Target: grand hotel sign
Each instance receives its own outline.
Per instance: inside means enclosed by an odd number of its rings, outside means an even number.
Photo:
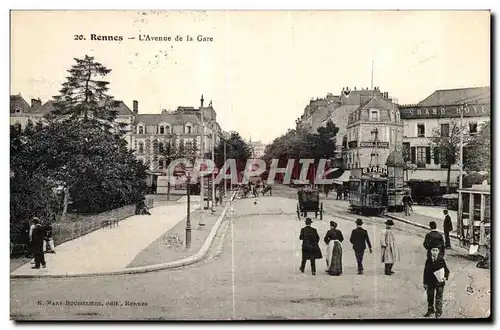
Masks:
[[[418,106],[400,107],[400,114],[402,119],[432,118],[439,118],[460,117],[461,112],[462,108],[464,117],[473,117],[490,116],[490,104],[477,104],[475,105],[462,106],[460,105],[454,105],[435,107]]]

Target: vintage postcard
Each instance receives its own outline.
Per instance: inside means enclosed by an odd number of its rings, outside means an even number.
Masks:
[[[491,210],[491,106],[490,11],[126,11],[61,11],[11,10],[10,15],[10,318],[17,321],[60,320],[312,320],[491,319],[490,234]]]

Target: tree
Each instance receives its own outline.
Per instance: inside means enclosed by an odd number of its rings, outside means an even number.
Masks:
[[[236,163],[237,170],[240,171],[244,170],[248,159],[251,158],[252,152],[253,151],[250,145],[245,142],[238,133],[234,132],[230,134],[229,138],[225,140],[221,139],[218,144],[214,150],[215,165],[219,168],[223,167],[224,161],[224,143],[226,147],[226,159],[235,159]]]
[[[109,129],[113,127],[123,127],[114,121],[117,115],[115,108],[118,104],[111,96],[107,94],[109,82],[102,79],[112,71],[101,64],[95,61],[94,57],[86,55],[83,58],[73,58],[77,62],[68,71],[70,75],[66,79],[58,95],[54,97],[54,110],[46,116],[48,119],[69,120],[76,120],[103,126]]]
[[[451,168],[452,164],[455,164],[459,156],[460,150],[460,137],[461,127],[457,123],[453,122],[450,125],[449,132],[443,131],[439,128],[434,129],[431,139],[431,144],[434,148],[435,157],[439,157],[440,163],[447,167],[447,193],[451,192],[450,191],[450,180]]]
[[[464,153],[463,158],[464,166],[464,170],[477,172],[484,171],[488,172],[488,181],[491,174],[491,139],[490,122],[484,124],[478,134],[473,136],[469,138],[466,144],[463,149]]]

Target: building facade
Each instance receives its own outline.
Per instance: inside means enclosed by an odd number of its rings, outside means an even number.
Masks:
[[[252,148],[252,158],[257,159],[263,157],[265,153],[265,149],[266,145],[260,141],[249,141],[249,144]]]
[[[375,96],[365,104],[360,106],[355,110],[349,114],[347,128],[347,149],[344,157],[346,169],[354,169],[365,168],[374,166],[385,167],[386,160],[390,153],[395,150],[401,150],[403,131],[403,124],[401,120],[397,105],[384,99]]]
[[[352,91],[349,87],[345,87],[338,96],[330,93],[324,98],[315,99],[310,101],[309,105],[305,107],[304,112],[301,117],[296,120],[297,129],[303,129],[310,133],[316,133],[319,127],[324,127],[329,120],[339,128],[337,135],[337,142],[336,157],[339,161],[346,150],[343,145],[346,138],[349,115],[363,105],[367,103],[375,96],[379,99],[389,102],[394,101],[389,97],[388,92],[381,92],[378,86],[372,89],[366,88],[359,90],[355,87]]]
[[[486,87],[438,90],[422,101],[417,104],[400,106],[400,113],[404,123],[403,147],[407,156],[406,161],[414,166],[408,172],[408,180],[415,179],[427,180],[432,179],[440,181],[442,186],[446,186],[447,176],[447,166],[437,150],[432,143],[432,137],[437,135],[444,136],[450,135],[454,125],[460,126],[461,114],[463,110],[463,121],[464,143],[468,137],[478,133],[483,125],[490,121],[490,88]],[[457,187],[460,166],[458,156],[451,168],[450,182]]]
[[[208,154],[212,151],[212,147],[217,146],[222,137],[222,130],[216,120],[216,113],[211,104],[207,107],[193,108],[195,107],[179,107],[174,111],[163,110],[161,114],[139,114],[138,101],[134,101],[134,112],[132,141],[132,145],[139,160],[143,161],[151,173],[160,176],[166,173],[167,158],[172,156],[183,157],[193,159],[201,156],[201,144],[202,128],[204,131],[204,150],[203,154]],[[201,112],[203,112],[203,128],[201,124]]]

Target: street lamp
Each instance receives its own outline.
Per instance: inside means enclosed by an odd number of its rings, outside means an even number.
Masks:
[[[190,209],[190,192],[191,176],[191,172],[192,168],[193,167],[189,166],[185,168],[185,175],[187,179],[187,214],[186,227],[185,232],[186,230],[186,249],[189,249],[191,246],[191,232]]]

